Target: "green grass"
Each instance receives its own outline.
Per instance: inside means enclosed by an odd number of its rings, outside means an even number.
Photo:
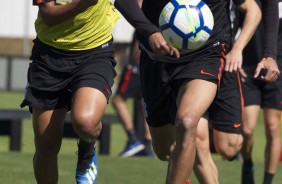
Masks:
[[[120,125],[116,124],[112,126],[111,139],[110,156],[104,156],[98,155],[99,169],[99,174],[97,184],[163,184],[165,181],[165,177],[167,164],[158,160],[157,158],[146,158],[138,157],[123,159],[116,156],[122,149],[125,143],[126,137]],[[32,159],[34,150],[32,126],[30,120],[25,120],[22,132],[22,152],[9,152],[8,147],[9,140],[7,136],[0,136],[0,184],[31,184],[35,183],[32,165]],[[75,184],[74,179],[74,174],[76,163],[76,140],[72,139],[63,139],[62,148],[59,157],[59,171],[60,173],[59,184]],[[237,161],[229,162],[221,159],[221,157],[215,154],[213,156],[219,171],[219,179],[221,184],[240,184],[241,161]],[[261,123],[261,116],[255,134],[255,144],[253,154],[255,165],[255,175],[256,183],[262,183],[264,168],[264,150],[265,140],[262,121]],[[0,92],[0,108],[7,108],[11,109],[18,108],[23,96],[23,93],[12,93]],[[282,180],[282,164],[279,164],[278,170],[274,180],[273,184],[280,184]],[[198,183],[194,175],[191,175],[191,182],[194,184]],[[107,112],[112,113],[113,111],[109,104]]]

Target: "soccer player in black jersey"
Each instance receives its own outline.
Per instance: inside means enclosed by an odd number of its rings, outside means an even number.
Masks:
[[[242,122],[242,109],[243,103],[240,80],[238,72],[231,72],[230,67],[234,65],[237,70],[242,66],[242,54],[244,46],[246,45],[253,34],[258,22],[260,19],[260,11],[257,5],[254,1],[241,1],[241,3],[230,6],[239,9],[244,15],[244,25],[238,37],[232,46],[232,48],[226,55],[226,62],[225,69],[222,73],[222,77],[220,81],[220,85],[215,99],[199,123],[197,131],[197,145],[196,160],[194,168],[194,171],[200,183],[219,183],[218,178],[218,172],[215,164],[211,156],[209,141],[209,126],[211,129],[211,134],[216,151],[225,158],[232,161],[237,155],[242,146],[243,138],[241,134]],[[233,15],[231,11],[229,15]],[[257,15],[259,16],[252,16]]]
[[[109,98],[116,73],[114,69],[116,62],[114,59],[114,49],[112,41],[112,29],[119,16],[112,4],[107,0],[33,0],[33,4],[38,6],[38,15],[35,23],[35,27],[37,36],[34,41],[28,73],[28,84],[26,88],[26,94],[21,106],[28,106],[32,112],[32,117],[34,134],[35,152],[33,161],[35,180],[39,183],[54,184],[58,183],[58,155],[61,147],[63,132],[63,124],[67,111],[70,110],[73,127],[79,137],[77,167],[75,177],[77,184],[96,183],[98,168],[95,150],[95,142],[101,131],[102,125],[100,121],[104,113]]]
[[[234,58],[240,57],[241,51],[248,42],[238,42],[238,50],[234,50],[228,56],[224,55],[231,49],[231,30],[228,12],[229,10],[228,1],[224,0],[206,0],[204,1],[210,8],[214,16],[215,23],[212,35],[205,45],[199,49],[192,51],[179,51],[168,44],[163,38],[158,28],[158,20],[161,10],[168,1],[157,0],[153,1],[149,0],[143,0],[142,12],[135,1],[123,0],[116,0],[115,5],[118,9],[132,25],[136,28],[141,49],[140,69],[142,90],[145,103],[147,118],[152,138],[154,150],[159,159],[169,161],[166,182],[168,184],[178,184],[185,183],[186,179],[190,176],[194,164],[196,153],[196,139],[198,122],[211,104],[216,96],[218,84],[221,80],[222,70],[224,67],[225,56],[228,63],[226,70],[231,72],[236,71],[241,65],[240,60]],[[251,0],[246,0],[246,3],[252,3],[258,10],[257,14],[247,14],[251,16],[259,18],[252,29],[244,31],[249,39],[250,38],[260,18],[260,12],[256,4]],[[241,4],[245,0],[239,0],[235,4]],[[244,41],[249,41],[245,37]]]
[[[242,79],[243,94],[245,102],[245,107],[243,113],[243,127],[244,143],[241,151],[243,159],[242,172],[242,184],[255,184],[254,173],[254,165],[252,157],[252,149],[255,141],[253,136],[259,113],[261,108],[263,109],[263,113],[266,137],[265,158],[265,162],[263,184],[271,184],[277,169],[281,147],[280,132],[282,108],[282,80],[281,75],[279,75],[282,68],[282,23],[281,19],[282,15],[282,1],[279,0],[279,5],[280,18],[278,27],[278,0],[260,0],[263,14],[263,19],[251,41],[244,50],[243,59],[244,60],[241,73]],[[259,75],[261,69],[265,69],[266,72]],[[277,55],[277,39],[279,44]]]

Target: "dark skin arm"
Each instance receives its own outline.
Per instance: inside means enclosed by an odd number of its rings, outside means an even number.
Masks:
[[[89,7],[94,5],[99,1],[97,0],[74,0],[70,3],[65,5],[59,5],[54,3],[56,2],[53,1],[42,4],[39,5],[39,11],[45,24],[50,27],[61,23],[71,18],[84,11]]]

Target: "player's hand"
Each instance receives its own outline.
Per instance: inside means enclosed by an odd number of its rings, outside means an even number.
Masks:
[[[242,66],[242,61],[243,57],[242,54],[242,50],[234,48],[232,48],[230,52],[225,56],[226,61],[225,62],[225,71],[230,72],[232,72],[240,70]]]
[[[173,56],[177,58],[181,57],[180,56],[180,54],[178,50],[167,43],[163,37],[160,32],[156,32],[151,35],[150,35],[149,39],[149,43],[152,50],[156,53],[160,55],[164,55]]]
[[[275,82],[279,76],[280,74],[280,72],[278,66],[276,62],[273,58],[269,57],[267,58],[263,58],[261,62],[260,60],[260,64],[259,62],[255,71],[254,77],[257,78],[259,75],[262,69],[265,69],[267,71],[265,75],[260,77],[262,80],[268,82]]]

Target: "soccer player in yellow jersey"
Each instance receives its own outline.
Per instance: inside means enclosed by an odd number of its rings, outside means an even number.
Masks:
[[[33,123],[35,146],[35,151],[33,163],[34,167],[34,172],[37,183],[55,184],[58,183],[58,163],[57,159],[62,141],[63,124],[67,111],[70,109],[73,127],[79,137],[78,146],[78,157],[76,173],[76,182],[79,184],[92,183],[96,182],[98,168],[95,151],[95,141],[99,135],[102,127],[100,120],[104,113],[109,98],[112,92],[113,79],[116,75],[114,68],[116,64],[114,57],[114,50],[112,40],[112,29],[119,16],[112,5],[109,0],[33,0],[33,4],[39,7],[38,16],[35,23],[37,36],[34,40],[34,44],[31,56],[31,61],[28,71],[28,83],[26,89],[26,95],[20,107],[28,106],[33,115],[32,119]]]

